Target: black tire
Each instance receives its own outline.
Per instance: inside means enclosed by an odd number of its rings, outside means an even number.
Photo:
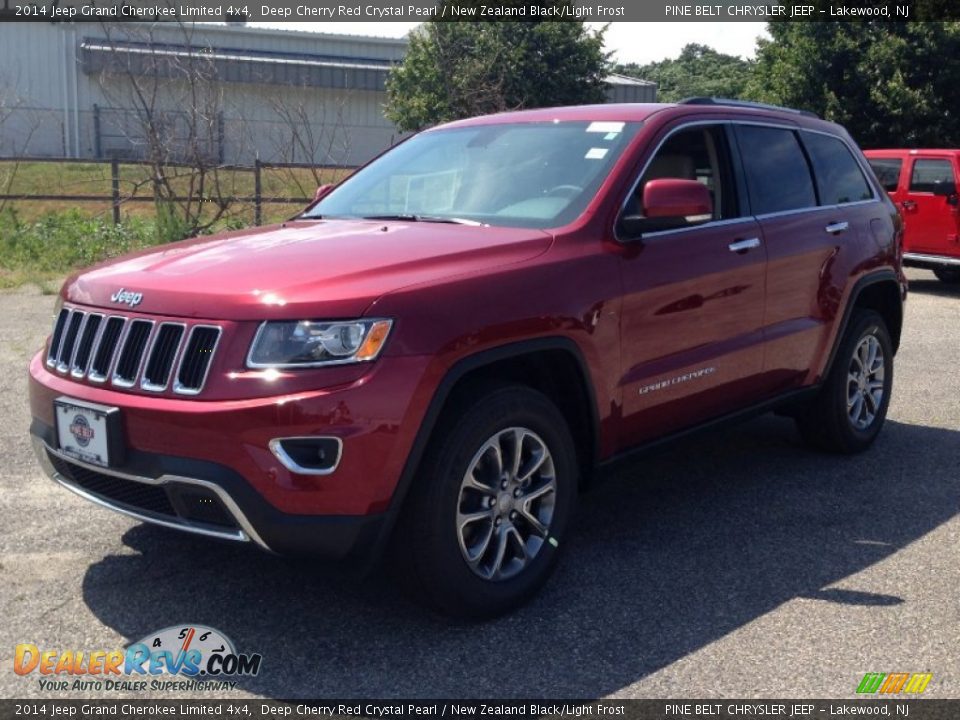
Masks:
[[[960,284],[960,268],[951,268],[937,268],[933,270],[936,277],[943,283],[953,285]]]
[[[495,617],[521,605],[540,589],[552,572],[563,544],[577,493],[578,469],[572,438],[564,417],[545,395],[526,386],[512,385],[481,389],[462,399],[439,419],[437,435],[431,443],[407,499],[392,545],[393,570],[403,586],[419,600],[446,614],[475,619]],[[499,485],[488,495],[463,486],[468,469],[476,467],[486,485],[487,465],[493,481],[496,452],[488,445],[495,442],[502,458],[509,457],[510,428],[524,428],[534,435],[523,435],[522,449],[530,454],[521,469],[534,467],[532,449],[545,446],[552,460],[552,470],[533,472],[528,491],[531,495],[552,482],[555,489],[542,497],[553,496],[552,505],[545,511],[546,500],[536,500],[530,514],[549,511],[548,532],[533,539],[532,527],[518,511],[507,511],[521,500],[508,499],[521,490],[519,480],[512,489],[501,490]],[[486,518],[469,528],[481,538],[489,527],[488,545],[505,541],[512,568],[518,564],[521,531],[529,530],[530,559],[512,577],[487,579],[469,565],[459,526],[458,513],[475,511],[464,505],[476,501],[481,513],[491,513],[488,526]],[[503,514],[494,530],[497,512]],[[491,497],[496,507],[487,510]],[[495,558],[487,556],[491,567]]]
[[[831,369],[817,396],[796,418],[799,429],[805,441],[819,449],[846,454],[858,453],[870,447],[882,428],[889,404],[893,378],[893,347],[886,324],[878,313],[868,310],[856,310],[841,341]],[[854,357],[863,342],[872,345],[872,337],[882,352],[883,379],[873,377],[873,382],[882,384],[882,396],[876,405],[863,394],[864,386],[850,381],[850,372],[856,373],[859,361]],[[863,411],[856,421],[850,416],[857,411],[848,406],[848,396],[861,394],[860,400]],[[861,428],[857,423],[866,423]]]

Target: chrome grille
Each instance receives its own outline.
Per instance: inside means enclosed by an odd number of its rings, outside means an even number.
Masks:
[[[197,325],[191,329],[180,364],[174,386],[174,391],[183,394],[195,394],[200,392],[205,381],[221,332],[219,327]]]
[[[66,372],[70,366],[73,358],[73,353],[81,325],[86,314],[79,311],[73,311],[67,322],[59,352],[57,366],[57,370],[62,373]]]
[[[56,365],[58,360],[60,347],[62,342],[64,329],[71,311],[65,308],[63,308],[58,315],[51,338],[50,345],[47,356],[47,365],[52,367]]]
[[[110,369],[115,351],[126,321],[123,317],[113,316],[108,318],[96,349],[88,375],[90,380],[96,382],[104,382]]]
[[[92,313],[87,316],[85,321],[75,355],[71,365],[71,375],[75,377],[81,377],[85,374],[90,360],[92,349],[103,319],[103,315]]]
[[[133,386],[141,368],[145,349],[154,323],[148,320],[136,319],[129,322],[126,334],[112,378],[112,384],[121,387],[129,387]]]
[[[195,325],[189,328],[185,323],[157,322],[144,318],[130,318],[116,315],[108,316],[65,307],[57,316],[46,359],[47,365],[59,372],[97,383],[109,382],[113,386],[124,389],[136,386],[147,392],[164,392],[172,383],[175,394],[195,395],[201,392],[206,381],[221,334],[221,327],[211,325]]]
[[[150,391],[156,392],[163,391],[167,386],[173,365],[185,331],[185,326],[181,324],[163,323],[159,327],[153,338],[153,344],[148,354],[149,358],[141,380],[141,388]]]

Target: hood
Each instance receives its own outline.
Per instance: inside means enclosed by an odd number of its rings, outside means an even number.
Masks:
[[[118,258],[71,277],[64,286],[64,299],[84,305],[170,316],[233,320],[320,317],[343,318],[360,315],[376,298],[399,288],[513,264],[538,256],[549,247],[553,237],[540,230],[416,222],[325,220],[294,222],[181,242]]]

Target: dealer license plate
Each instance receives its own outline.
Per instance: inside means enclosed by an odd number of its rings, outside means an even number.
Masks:
[[[110,465],[110,454],[111,440],[110,436],[111,416],[119,413],[119,409],[61,397],[54,401],[56,424],[60,451],[67,455],[88,463],[105,467]]]

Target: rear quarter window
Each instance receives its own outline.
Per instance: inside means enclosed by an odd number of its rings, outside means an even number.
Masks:
[[[816,195],[808,163],[794,131],[789,129],[744,125],[738,125],[736,131],[746,175],[752,212],[756,215],[793,210],[816,206]]]
[[[903,163],[902,159],[898,158],[868,158],[868,162],[873,171],[884,190],[888,192],[895,192],[899,186]]]
[[[812,163],[822,205],[835,205],[873,199],[873,193],[859,165],[847,145],[838,138],[818,133],[802,132],[802,138]]]

